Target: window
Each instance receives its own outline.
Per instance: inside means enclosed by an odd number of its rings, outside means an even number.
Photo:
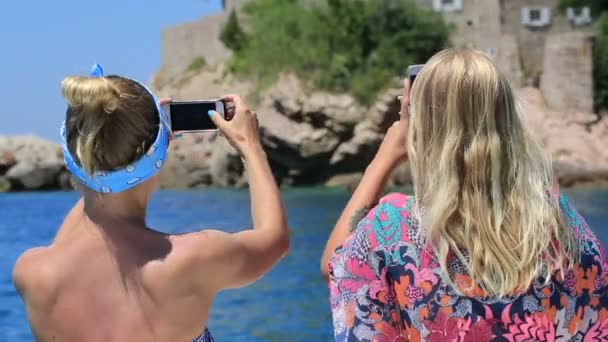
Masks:
[[[591,11],[590,7],[586,6],[581,7],[568,7],[566,11],[566,15],[571,24],[575,26],[581,26],[590,24],[592,22]]]
[[[522,24],[527,27],[545,27],[551,25],[551,9],[548,7],[523,7],[521,13]]]
[[[433,7],[435,11],[444,12],[455,12],[462,11],[463,7],[463,0],[433,0]]]
[[[533,9],[529,11],[530,21],[537,21],[541,20],[541,10],[537,9]]]

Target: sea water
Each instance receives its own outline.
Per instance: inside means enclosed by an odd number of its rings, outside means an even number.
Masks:
[[[290,253],[271,272],[249,287],[221,292],[214,302],[208,325],[218,341],[330,341],[333,335],[327,288],[319,273],[319,262],[325,243],[332,228],[349,197],[348,193],[338,190],[316,189],[301,189],[282,192],[288,213],[292,241]],[[72,192],[0,194],[0,341],[33,341],[21,301],[12,286],[11,271],[16,258],[27,248],[49,244],[64,216],[77,199],[77,194]],[[249,199],[247,191],[225,190],[203,191],[160,191],[154,196],[149,212],[149,225],[165,232],[185,232],[208,228],[215,228],[233,232],[250,227]],[[564,191],[579,210],[602,241],[608,245],[608,188],[578,188]]]

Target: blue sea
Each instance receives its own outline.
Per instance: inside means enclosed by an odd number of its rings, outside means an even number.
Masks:
[[[283,192],[292,233],[291,253],[274,270],[253,285],[243,289],[225,291],[218,296],[211,311],[209,327],[218,341],[328,341],[332,338],[331,318],[327,299],[328,291],[319,274],[319,261],[326,240],[350,194],[340,190],[314,189],[298,189]],[[49,244],[64,216],[77,199],[77,194],[70,192],[0,194],[0,310],[0,341],[16,342],[33,340],[20,299],[12,286],[11,277],[12,266],[20,253],[29,248]],[[208,227],[220,228],[232,232],[250,226],[248,192],[232,190],[212,190],[208,191],[161,191],[156,194],[149,210],[149,225],[165,232],[186,232]],[[566,193],[604,243],[608,245],[608,189],[594,188],[565,189]]]

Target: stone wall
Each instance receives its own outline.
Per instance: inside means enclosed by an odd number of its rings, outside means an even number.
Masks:
[[[224,7],[226,10],[237,9],[241,7],[241,6],[250,1],[251,0],[224,0]]]
[[[593,110],[593,99],[592,52],[593,40],[591,35],[580,32],[570,32],[551,35],[546,39],[543,67],[543,73],[540,86],[548,106],[555,110],[562,111],[566,109],[590,114]]]
[[[231,53],[218,38],[229,13],[223,11],[222,13],[200,19],[196,21],[168,28],[162,30],[161,35],[161,49],[163,68],[178,73],[186,69],[193,59],[198,57],[202,57],[206,60],[207,64],[216,64],[225,60],[229,57]]]
[[[178,73],[186,69],[193,59],[198,57],[202,57],[206,60],[207,64],[215,65],[224,61],[230,57],[231,51],[225,47],[223,43],[219,40],[219,36],[231,10],[238,9],[251,0],[223,0],[224,11],[217,14],[205,17],[192,22],[163,29],[161,33],[161,43],[162,69],[170,74],[173,73]]]
[[[518,87],[524,84],[523,79],[523,72],[521,64],[521,60],[518,42],[517,41],[517,37],[511,34],[503,34],[500,39],[499,52],[496,61],[496,63],[500,69],[514,87]]]
[[[521,56],[522,67],[527,77],[538,77],[543,71],[545,42],[549,35],[575,31],[587,31],[590,27],[573,27],[568,20],[559,10],[557,0],[501,0],[501,11],[502,33],[511,34],[517,37]],[[551,22],[549,26],[535,28],[527,27],[522,24],[522,18],[521,9],[524,7],[538,7],[549,7],[551,11]]]
[[[482,49],[482,50],[497,49],[501,34],[500,13],[500,0],[462,0],[462,10],[456,11],[444,11],[442,14],[446,21],[454,25],[456,29],[451,38],[454,46],[459,47],[468,47]],[[417,5],[431,9],[433,9],[434,0],[416,0]]]

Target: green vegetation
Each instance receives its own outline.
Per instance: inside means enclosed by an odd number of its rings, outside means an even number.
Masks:
[[[299,0],[256,0],[245,6],[248,31],[243,33],[236,14],[232,12],[220,38],[235,52],[230,64],[232,72],[253,77],[264,87],[276,79],[281,72],[288,71],[294,72],[314,85],[325,90],[351,93],[364,103],[370,103],[383,88],[387,87],[395,76],[403,75],[409,64],[424,62],[435,53],[449,45],[449,27],[438,14],[418,8],[410,0],[330,0],[304,7]]]
[[[240,24],[238,18],[234,9],[233,9],[220,35],[220,39],[224,44],[225,46],[234,51],[241,51],[245,46],[247,40],[247,36]]]
[[[608,112],[608,10],[596,21],[596,40],[594,50],[594,88],[595,106],[598,111],[603,110]]]
[[[193,71],[197,71],[204,67],[207,64],[205,58],[201,56],[199,57],[194,58],[186,69],[186,71],[190,72]]]
[[[560,10],[565,11],[568,7],[579,8],[585,6],[590,7],[593,17],[599,17],[601,13],[608,10],[608,1],[604,0],[560,0],[559,4]]]

